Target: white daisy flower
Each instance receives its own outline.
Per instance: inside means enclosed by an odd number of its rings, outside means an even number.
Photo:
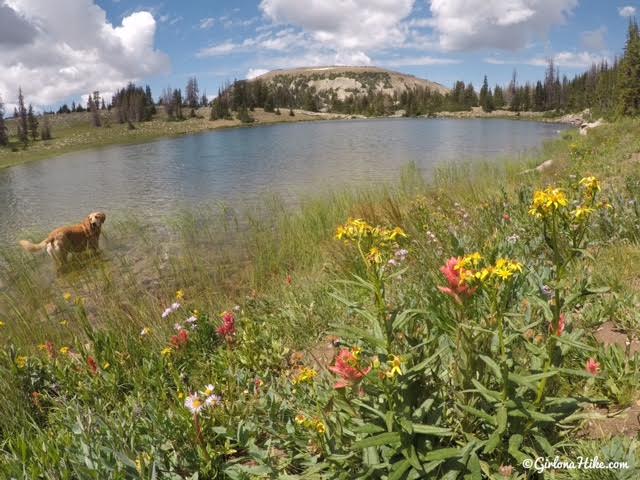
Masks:
[[[202,401],[197,393],[189,395],[186,399],[184,403],[185,407],[190,410],[192,414],[198,414],[205,407],[205,403]]]

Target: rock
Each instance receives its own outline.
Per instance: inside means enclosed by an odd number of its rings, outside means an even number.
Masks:
[[[595,128],[600,126],[605,123],[602,119],[598,119],[597,121],[589,123],[590,122],[584,122],[580,124],[580,126],[579,131],[580,135],[586,136],[588,132],[589,129]]]
[[[546,171],[550,169],[553,165],[553,161],[552,159],[548,159],[541,164],[537,166],[534,170],[541,173]]]

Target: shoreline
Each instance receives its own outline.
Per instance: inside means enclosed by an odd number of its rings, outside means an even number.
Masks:
[[[0,171],[9,168],[24,164],[58,157],[66,154],[100,149],[118,145],[133,145],[173,138],[235,128],[247,128],[280,124],[325,121],[366,120],[408,118],[401,115],[395,115],[368,117],[360,115],[354,115],[294,110],[295,116],[291,118],[285,109],[281,115],[265,112],[259,109],[252,113],[256,121],[252,123],[242,123],[237,120],[209,120],[200,115],[205,108],[199,112],[200,117],[190,118],[180,122],[168,122],[162,118],[158,118],[138,124],[134,130],[128,130],[125,124],[117,124],[97,129],[89,125],[89,121],[80,114],[75,118],[76,124],[60,128],[63,133],[46,142],[39,141],[25,150],[11,151],[0,151]],[[583,121],[582,114],[572,114],[559,117],[543,117],[543,112],[514,112],[499,110],[490,113],[482,112],[477,106],[473,111],[455,112],[439,112],[413,118],[450,119],[492,119],[533,121],[545,123],[559,123],[577,126]],[[54,136],[56,132],[54,124]]]

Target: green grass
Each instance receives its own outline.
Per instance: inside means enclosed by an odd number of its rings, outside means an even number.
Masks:
[[[609,320],[637,336],[640,264],[636,261],[640,231],[637,200],[640,196],[640,121],[625,121],[591,131],[586,139],[571,131],[524,160],[441,167],[428,182],[410,167],[395,184],[305,199],[293,212],[275,199],[263,202],[259,210],[243,213],[220,207],[178,212],[159,225],[132,218],[108,218],[102,258],[83,258],[68,272],[57,276],[47,258],[25,254],[10,246],[2,249],[0,305],[3,348],[0,360],[0,470],[6,478],[155,478],[302,478],[380,478],[437,478],[485,474],[497,479],[500,465],[510,465],[522,476],[519,455],[570,456],[607,447],[606,441],[579,442],[581,407],[591,402],[614,409],[637,400],[638,364],[598,347],[592,335],[597,325]],[[566,295],[567,329],[559,345],[548,339],[549,305],[538,287],[553,283],[553,264],[540,222],[528,214],[534,190],[553,184],[563,187],[575,199],[579,178],[596,175],[603,186],[600,195],[614,207],[594,214],[580,255],[568,264],[559,287]],[[481,289],[462,308],[436,288],[447,284],[439,269],[448,259],[477,251],[490,262],[502,256],[521,261],[524,271],[504,294],[506,310],[496,308],[489,289]],[[399,244],[409,252],[399,277],[366,262],[353,247],[333,239],[336,228],[350,217],[366,219],[371,225],[401,226],[408,238]],[[362,348],[362,365],[380,365],[352,390],[333,390],[336,377],[318,352],[326,350],[329,335],[338,335],[342,346]],[[183,405],[185,396],[212,382],[224,402],[194,418]],[[197,308],[197,329],[189,331],[189,342],[166,357],[160,352],[171,343],[174,322],[183,322]],[[222,312],[237,307],[235,338],[223,339],[216,333]],[[186,294],[180,309],[164,320],[160,316],[180,288]],[[582,373],[587,357],[597,358],[604,369],[597,378]],[[293,382],[303,365],[318,372],[311,384]],[[543,175],[523,171],[551,157],[555,167]],[[393,354],[402,360],[403,375],[388,376]],[[535,399],[543,371],[552,373],[540,402]],[[497,325],[503,324],[506,334],[505,357],[501,357]],[[326,433],[316,431],[313,423],[296,422],[297,415],[323,423]],[[523,405],[537,417],[521,419],[514,405]],[[55,347],[55,359],[37,346],[49,340]],[[547,350],[555,353],[552,367],[543,366]],[[503,430],[496,421],[504,407],[507,419]],[[394,323],[390,333],[382,331],[388,316]],[[386,243],[382,254],[391,255],[396,247]],[[505,387],[503,367],[514,377]],[[635,449],[626,448],[624,455],[638,457]],[[505,404],[492,398],[504,394]]]

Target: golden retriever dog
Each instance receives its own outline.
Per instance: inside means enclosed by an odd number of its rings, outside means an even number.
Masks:
[[[88,215],[82,223],[71,226],[60,227],[52,231],[45,240],[37,244],[34,244],[26,240],[20,240],[19,243],[23,249],[29,252],[37,252],[45,250],[56,262],[60,266],[65,264],[70,253],[79,253],[89,249],[94,252],[98,251],[101,228],[106,220],[106,215],[101,212],[95,212]]]

